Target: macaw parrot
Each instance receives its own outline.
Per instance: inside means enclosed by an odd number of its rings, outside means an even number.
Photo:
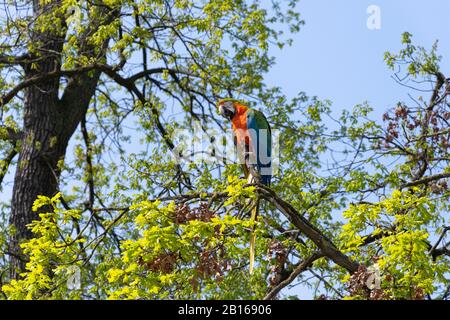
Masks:
[[[270,187],[272,172],[271,163],[272,143],[271,128],[266,118],[262,112],[248,107],[239,101],[234,99],[223,99],[218,102],[218,113],[227,119],[231,121],[234,137],[234,141],[237,147],[237,153],[245,175],[249,183],[257,182]],[[250,240],[250,274],[253,273],[256,236],[253,229]],[[251,221],[256,221],[259,211],[259,200],[258,198],[251,214]]]

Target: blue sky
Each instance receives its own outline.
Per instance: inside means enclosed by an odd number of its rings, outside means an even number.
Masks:
[[[280,86],[287,95],[293,97],[298,91],[304,91],[309,95],[332,100],[334,109],[350,108],[361,102],[368,101],[375,110],[375,115],[379,116],[388,108],[394,106],[397,101],[408,100],[406,93],[411,92],[400,86],[391,78],[392,71],[387,68],[383,60],[384,51],[397,52],[401,47],[401,34],[406,31],[412,33],[414,42],[427,48],[431,47],[435,40],[439,39],[439,54],[443,56],[441,66],[444,74],[450,75],[450,43],[448,17],[450,10],[450,0],[431,0],[427,1],[409,0],[374,0],[370,1],[360,0],[300,0],[299,10],[305,22],[301,31],[294,35],[294,44],[282,50],[274,49],[271,53],[277,58],[277,62],[267,77],[267,82],[272,85]],[[370,15],[365,12],[370,5],[378,5],[381,11],[381,30],[368,30],[366,22]]]
[[[266,78],[269,85],[280,86],[285,94],[292,98],[301,90],[311,96],[315,95],[322,99],[332,100],[334,110],[351,109],[354,105],[367,101],[374,109],[373,116],[380,120],[383,113],[400,101],[410,102],[407,93],[419,94],[397,84],[391,77],[392,73],[383,61],[385,51],[397,52],[401,47],[401,34],[406,31],[412,33],[415,44],[430,48],[435,40],[439,40],[439,54],[443,56],[441,65],[443,73],[450,77],[450,43],[448,17],[450,10],[450,0],[431,0],[427,1],[409,0],[382,0],[378,1],[352,0],[300,0],[299,10],[306,23],[301,31],[295,35],[293,45],[282,50],[273,49],[272,54],[277,58],[277,62]],[[381,11],[381,30],[369,30],[366,25],[369,15],[366,11],[370,5],[377,5]],[[313,291],[297,286],[290,292],[298,294],[301,299],[312,298]]]

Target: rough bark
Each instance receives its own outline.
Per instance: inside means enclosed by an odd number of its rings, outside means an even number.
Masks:
[[[10,219],[12,230],[9,244],[11,256],[11,276],[16,279],[19,272],[24,269],[25,258],[21,256],[20,241],[31,237],[31,232],[26,226],[37,217],[37,213],[32,212],[31,207],[38,194],[52,196],[56,191],[59,171],[57,167],[58,160],[64,156],[64,149],[61,143],[53,143],[59,136],[62,126],[60,114],[58,107],[58,97],[59,77],[42,81],[25,89],[23,135],[20,144],[20,153],[15,175],[12,200],[12,209]],[[59,57],[62,50],[63,41],[62,37],[47,31],[42,33],[38,32],[33,32],[30,40],[34,43],[39,44],[39,49],[34,55],[47,55],[46,58],[36,64],[25,66],[25,80],[33,77],[41,73],[50,72],[59,68],[60,64]],[[33,4],[34,16],[38,15],[47,8],[41,6],[36,0]]]
[[[61,98],[59,100],[60,77],[51,77],[28,86],[25,90],[23,129],[19,142],[20,152],[14,180],[10,220],[11,232],[9,244],[10,260],[10,272],[11,278],[18,278],[20,274],[25,268],[26,258],[22,253],[20,247],[21,241],[32,238],[32,234],[27,225],[38,218],[39,212],[32,212],[32,206],[38,195],[51,196],[57,193],[60,175],[59,162],[64,159],[69,140],[75,131],[81,120],[85,116],[90,100],[94,93],[100,75],[99,71],[76,74],[69,79]],[[34,32],[31,36],[30,42],[38,44],[39,49],[34,54],[46,57],[35,64],[25,66],[25,81],[52,72],[58,72],[61,68],[60,60],[65,35],[60,30],[58,34],[47,31],[42,33]],[[48,8],[41,7],[37,0],[34,4],[34,11],[35,17]],[[90,51],[93,55],[102,50],[94,50],[86,46],[81,53],[86,54]],[[56,1],[46,5],[51,6],[57,4]]]

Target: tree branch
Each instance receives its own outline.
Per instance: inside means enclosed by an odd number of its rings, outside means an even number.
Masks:
[[[450,226],[445,226],[439,238],[435,244],[430,248],[429,252],[432,256],[435,261],[437,257],[443,255],[449,255],[450,251],[447,247],[449,245],[443,245],[443,247],[439,248],[438,247],[444,238],[447,232],[450,231]]]
[[[295,280],[298,275],[306,270],[311,266],[313,262],[319,259],[325,255],[319,252],[316,252],[306,259],[298,264],[296,266],[289,276],[284,280],[271,289],[264,298],[264,300],[270,300],[274,299],[279,292],[287,286],[293,281]]]
[[[450,178],[450,173],[440,173],[442,174],[438,174],[426,177],[418,180],[412,181],[402,185],[400,188],[400,189],[404,189],[404,188],[416,186],[424,184],[428,184],[430,182],[446,178]]]
[[[0,125],[0,140],[8,141],[15,145],[17,142],[18,141],[22,139],[23,134],[21,131],[17,131],[17,130],[10,127]]]
[[[10,151],[5,159],[1,162],[0,171],[0,190],[4,178],[8,170],[8,169],[14,158],[17,154],[17,151],[14,146]]]
[[[186,75],[193,76],[193,74],[188,72],[183,71],[169,68],[161,67],[159,68],[154,68],[146,70],[144,70],[133,75],[127,78],[130,81],[134,82],[141,78],[142,78],[155,74],[160,74],[166,72],[176,77],[176,74],[182,74]]]
[[[24,68],[28,65],[32,63],[37,63],[45,59],[45,56],[35,56],[33,57],[29,54],[27,53],[19,56],[7,55],[0,55],[0,65],[3,65],[14,66],[18,65]]]
[[[26,79],[18,84],[12,89],[7,93],[0,97],[0,108],[8,103],[22,90],[26,88],[39,83],[43,81],[49,80],[63,76],[71,76],[84,73],[92,70],[96,68],[96,64],[92,64],[78,68],[69,70],[57,70],[45,73],[39,73],[41,74]]]
[[[351,273],[358,271],[359,264],[353,261],[339,250],[337,248],[330,239],[329,239],[306,219],[291,205],[277,196],[271,189],[258,185],[256,189],[260,192],[261,196],[271,203],[282,213],[304,234],[320,249],[322,253],[338,265],[344,268]]]
[[[264,186],[256,185],[257,190],[262,197],[277,207],[278,210],[289,219],[294,226],[307,237],[319,248],[322,255],[330,259],[338,265],[344,268],[351,273],[352,273],[358,270],[359,264],[353,261],[339,250],[336,247],[324,234],[301,215],[287,202],[278,197],[272,190]],[[228,197],[228,193],[222,192],[224,193],[204,194],[191,194],[157,199],[149,200],[150,201],[174,201],[186,201],[196,199],[203,199],[205,200],[213,196],[217,198],[220,197]],[[120,211],[128,210],[128,206],[121,208],[110,208],[108,209]],[[92,211],[102,211],[107,209],[101,208],[97,208]]]
[[[86,160],[88,180],[89,196],[89,210],[93,208],[95,200],[95,191],[94,174],[93,165],[92,152],[92,148],[86,124],[86,117],[84,114],[81,121],[81,130],[86,149],[86,155],[85,153]]]

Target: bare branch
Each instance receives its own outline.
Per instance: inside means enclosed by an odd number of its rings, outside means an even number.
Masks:
[[[316,252],[306,259],[298,264],[296,266],[289,276],[284,280],[271,289],[269,293],[264,297],[264,300],[271,300],[275,298],[278,293],[296,279],[297,276],[306,270],[311,266],[313,262],[319,259],[324,256],[321,252]]]
[[[441,243],[448,231],[450,231],[450,227],[449,226],[445,226],[439,238],[435,244],[431,247],[429,251],[432,256],[434,260],[439,256],[444,255],[448,255],[450,254],[450,250],[447,248],[448,244],[440,248],[438,248],[439,244]]]
[[[14,158],[17,154],[17,150],[13,147],[8,154],[6,158],[1,162],[0,169],[0,188],[1,188],[2,183],[5,176],[8,170],[8,169]]]
[[[353,261],[339,250],[337,248],[330,239],[329,239],[306,219],[290,204],[280,198],[270,189],[258,184],[257,188],[263,198],[264,198],[277,207],[278,210],[282,213],[304,234],[312,241],[313,241],[323,254],[329,258],[338,265],[344,268],[351,273],[352,273],[358,270],[359,264]]]
[[[401,186],[400,189],[404,189],[404,188],[416,186],[421,185],[425,185],[433,181],[436,181],[441,179],[450,178],[450,173],[440,173],[442,174],[431,175],[433,176],[428,176],[424,178],[406,183]]]

